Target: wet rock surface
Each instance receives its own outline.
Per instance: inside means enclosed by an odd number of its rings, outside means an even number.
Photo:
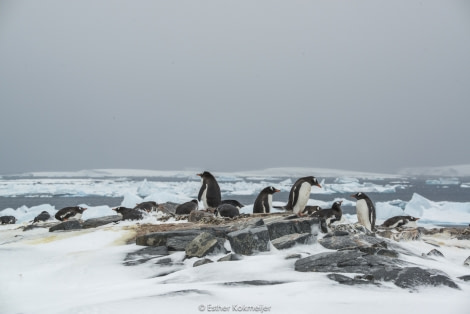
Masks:
[[[83,228],[81,223],[77,220],[70,220],[58,224],[50,228],[49,227],[49,232],[61,231],[78,230],[82,229]]]

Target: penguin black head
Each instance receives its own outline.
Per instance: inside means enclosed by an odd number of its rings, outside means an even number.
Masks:
[[[276,187],[270,186],[266,188],[265,187],[264,191],[270,194],[274,194],[275,193],[280,192],[280,190],[275,188]]]
[[[367,199],[368,197],[365,193],[361,192],[359,192],[350,196],[358,200],[363,199]]]
[[[210,172],[206,171],[205,171],[202,173],[196,174],[199,176],[204,179],[205,178],[214,178],[214,177]]]
[[[409,221],[416,221],[420,219],[420,218],[409,216],[407,217]]]
[[[122,212],[127,211],[132,209],[130,208],[128,208],[120,206],[121,207],[112,208],[112,210],[122,214]]]
[[[192,200],[191,201],[191,202],[196,204],[196,205],[200,204],[198,202],[198,200],[194,199]]]
[[[78,212],[82,214],[86,209],[87,211],[87,208],[85,208],[77,206],[76,209]]]
[[[333,209],[340,209],[340,207],[343,201],[342,200],[340,201],[335,201],[332,206]]]
[[[321,188],[321,186],[318,181],[317,178],[313,177],[315,176],[309,176],[311,177],[307,177],[308,181],[312,186],[316,186],[320,188]]]

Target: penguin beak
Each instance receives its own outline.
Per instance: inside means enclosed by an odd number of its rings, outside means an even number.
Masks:
[[[275,188],[274,192],[280,192],[280,190],[276,189]]]
[[[355,198],[355,195],[353,194],[349,196],[353,197],[351,198]]]
[[[322,187],[319,183],[315,185],[318,186],[316,187],[322,188]]]
[[[202,177],[202,173],[199,173],[196,175]]]

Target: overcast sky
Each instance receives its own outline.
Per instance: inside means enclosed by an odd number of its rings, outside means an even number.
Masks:
[[[0,8],[0,174],[36,171],[67,171],[101,168],[180,170],[191,168],[216,171],[230,171],[285,167],[313,167],[380,172],[392,172],[404,167],[470,164],[470,1],[403,0],[383,1],[243,1],[156,1],[103,1],[1,0]]]

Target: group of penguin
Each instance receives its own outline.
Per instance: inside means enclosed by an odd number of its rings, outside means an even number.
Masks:
[[[298,217],[311,216],[319,218],[322,231],[327,233],[328,227],[333,223],[342,219],[341,201],[335,201],[331,208],[323,209],[318,206],[307,206],[312,187],[322,188],[315,176],[306,176],[298,179],[293,185],[290,190],[287,204],[283,206],[273,206],[276,208],[291,211]],[[216,216],[232,218],[240,215],[240,210],[243,206],[240,202],[233,200],[222,200],[220,187],[214,176],[208,170],[198,174],[202,180],[197,199],[178,205],[175,210],[175,215],[187,215],[198,209],[199,202],[203,202],[204,210],[213,212]],[[364,192],[359,192],[350,196],[356,199],[356,210],[358,222],[371,232],[375,231],[376,213],[375,206],[369,197]],[[151,201],[139,203],[134,208],[120,207],[112,208],[116,213],[122,216],[124,220],[138,220],[143,219],[145,212],[149,213],[158,209],[158,203]],[[281,191],[272,186],[268,186],[259,193],[253,205],[253,213],[271,213],[273,194]],[[396,216],[386,220],[382,226],[390,228],[405,227],[416,227],[417,218],[410,216]],[[55,218],[60,221],[65,221],[73,219],[79,220],[86,208],[78,206],[62,208],[55,214]],[[47,211],[44,211],[34,218],[33,223],[50,220],[51,216]],[[0,217],[1,224],[13,222],[1,219],[8,216]]]
[[[320,218],[322,231],[327,233],[329,225],[336,221],[340,221],[342,217],[342,212],[341,207],[342,201],[335,201],[331,208],[323,209],[318,206],[307,206],[312,187],[322,188],[318,181],[314,176],[306,176],[298,179],[293,185],[290,190],[287,204],[284,206],[274,206],[274,208],[282,209],[293,212],[296,216],[301,217],[307,215]],[[214,176],[209,172],[206,171],[197,175],[202,178],[202,182],[197,199],[180,205],[181,210],[181,214],[187,214],[193,210],[197,210],[198,201],[202,201],[205,209],[215,208],[214,214],[223,217],[234,217],[240,214],[239,209],[244,206],[234,200],[222,200],[221,195],[220,188]],[[356,204],[357,222],[373,233],[376,229],[376,212],[374,204],[368,196],[361,191],[350,196],[357,200]],[[271,208],[273,208],[272,202],[273,194],[281,191],[272,186],[265,188],[260,192],[255,201],[253,207],[253,213],[270,213]],[[386,220],[382,226],[390,228],[405,227],[416,227],[416,221],[419,219],[411,216],[396,216]],[[178,215],[178,206],[176,212]]]

